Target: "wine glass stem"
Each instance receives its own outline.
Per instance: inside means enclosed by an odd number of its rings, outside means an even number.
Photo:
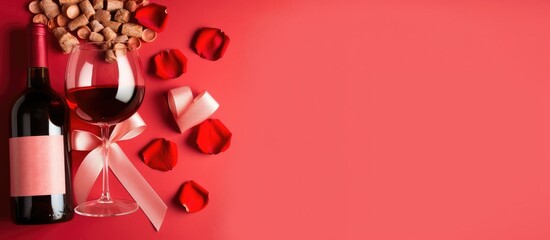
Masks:
[[[111,199],[109,187],[109,167],[108,163],[109,163],[108,159],[109,147],[109,125],[105,124],[104,124],[102,125],[101,126],[101,133],[103,152],[103,159],[104,163],[103,168],[102,194],[99,200],[97,201],[101,202],[105,202],[106,203],[111,202]]]

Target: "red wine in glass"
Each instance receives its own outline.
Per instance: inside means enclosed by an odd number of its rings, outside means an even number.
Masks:
[[[95,123],[117,123],[132,116],[139,107],[144,95],[146,89],[142,86],[137,86],[129,88],[122,87],[111,85],[113,86],[97,86],[77,88],[71,89],[67,91],[67,96],[71,101],[70,107],[75,110],[76,114],[83,120]]]

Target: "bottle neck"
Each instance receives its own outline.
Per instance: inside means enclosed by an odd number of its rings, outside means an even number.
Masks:
[[[47,38],[47,33],[45,24],[31,24],[29,30],[29,58],[28,79],[27,83],[29,88],[48,88],[50,87],[48,66],[46,38]]]
[[[32,24],[29,31],[29,67],[41,67],[48,68],[47,44],[46,46],[47,38],[47,33],[46,26],[42,24]]]
[[[51,88],[49,77],[49,72],[48,68],[44,67],[30,67],[28,68],[28,72],[27,87],[30,88],[41,88],[39,89],[47,88]]]

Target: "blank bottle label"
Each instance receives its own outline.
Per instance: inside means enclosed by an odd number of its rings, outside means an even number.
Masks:
[[[64,148],[64,138],[61,134],[56,136],[32,136],[12,138],[9,139],[10,157],[10,188],[12,197],[62,194],[66,193],[65,183]]]

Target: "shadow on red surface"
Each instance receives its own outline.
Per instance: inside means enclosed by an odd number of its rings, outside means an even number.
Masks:
[[[24,87],[26,83],[27,49],[26,28],[12,28],[7,31],[10,40],[6,42],[8,46],[2,46],[3,49],[8,49],[2,57],[10,59],[8,69],[9,73],[4,73],[6,78],[0,86],[0,102],[4,103],[0,105],[0,112],[4,113],[0,120],[0,150],[0,159],[4,159],[0,164],[0,207],[0,221],[10,221],[10,217],[9,170],[9,151],[8,140],[10,133],[11,105],[15,98]]]

